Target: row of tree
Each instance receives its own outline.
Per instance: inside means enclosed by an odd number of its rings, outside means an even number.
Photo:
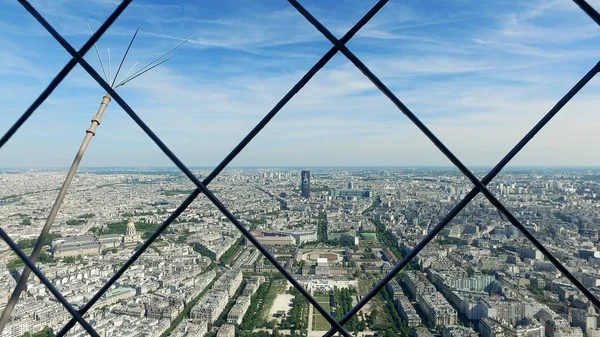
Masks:
[[[398,246],[397,239],[389,232],[387,230],[384,224],[382,224],[378,219],[371,219],[376,228],[376,232],[380,242],[384,245],[395,255],[398,260],[402,259],[402,254]]]
[[[236,241],[228,250],[223,253],[219,259],[223,264],[230,264],[234,258],[238,256],[243,247],[245,238],[243,236],[239,238]]]
[[[356,294],[356,288],[340,288],[334,287],[333,295],[336,311],[336,315],[338,320],[342,318],[346,313],[350,311],[353,306],[353,298]],[[347,330],[355,332],[362,331],[366,330],[366,323],[355,315],[343,326],[347,328]]]
[[[292,307],[289,314],[280,324],[279,329],[289,329],[292,336],[297,334],[304,335],[303,331],[307,332],[308,326],[308,313],[309,305],[308,300],[295,288],[293,286],[289,292],[294,296]]]
[[[95,234],[99,235],[112,234],[125,234],[127,226],[128,220],[121,220],[123,221],[107,224],[104,228],[94,227],[89,230]],[[156,231],[161,224],[157,223],[148,223],[141,221],[135,223],[137,232],[141,233],[143,238],[146,239]]]
[[[43,330],[35,333],[31,333],[27,332],[26,333],[21,336],[23,337],[54,337],[55,335],[53,331],[53,330],[48,327],[45,327]]]
[[[401,318],[393,303],[393,299],[389,294],[387,289],[382,289],[379,293],[379,295],[384,304],[383,309],[376,308],[367,318],[370,324],[371,329],[379,332],[385,336],[396,336],[409,337],[411,334],[411,329],[407,326],[405,321]]]
[[[264,304],[264,301],[272,285],[272,282],[266,282],[260,285],[256,293],[252,296],[250,305],[244,317],[240,326],[240,330],[251,333],[255,328],[264,326],[264,321],[261,316],[262,308]]]
[[[17,242],[17,245],[22,249],[33,249],[38,239],[34,238],[35,239],[22,239]],[[44,245],[50,245],[52,242],[54,240],[61,237],[61,235],[52,233],[49,233],[46,237],[44,241]]]
[[[318,238],[319,242],[327,242],[328,239],[327,234],[327,220],[326,213],[324,212],[319,212],[318,217]]]
[[[264,330],[254,332],[250,331],[245,331],[239,330],[239,332],[235,335],[242,337],[271,337],[276,335]]]
[[[376,197],[373,201],[371,205],[366,209],[362,212],[362,215],[369,215],[369,213],[370,213],[381,205],[381,202],[380,197]]]
[[[11,273],[17,270],[17,269],[25,266],[25,263],[17,256],[12,259],[7,263],[7,267]],[[45,264],[54,262],[54,258],[48,253],[46,251],[42,250],[39,255],[37,261],[39,263]]]
[[[216,276],[211,282],[204,290],[187,304],[184,307],[183,311],[179,313],[176,317],[171,323],[170,327],[160,336],[162,337],[166,337],[170,335],[181,322],[185,318],[189,318],[191,310],[197,303],[205,294],[206,292],[210,290],[213,285],[220,275],[218,272]],[[213,269],[214,265],[211,264],[207,269],[207,271]]]

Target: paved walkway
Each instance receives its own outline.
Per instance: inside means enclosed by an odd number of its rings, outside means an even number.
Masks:
[[[308,320],[308,336],[311,336],[312,329],[313,313],[313,309],[314,311],[313,305],[309,303]],[[311,288],[310,285],[308,290],[311,296],[313,295],[312,286]]]

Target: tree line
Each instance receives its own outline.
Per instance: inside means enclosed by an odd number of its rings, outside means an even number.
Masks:
[[[240,336],[244,336],[244,333],[248,333],[248,337],[252,335],[252,331],[256,328],[264,325],[264,321],[261,316],[262,308],[264,304],[264,300],[272,285],[272,282],[265,282],[259,286],[257,291],[251,298],[251,302],[249,307],[244,317],[240,326]]]
[[[338,320],[342,318],[345,314],[351,310],[353,306],[353,298],[357,293],[356,288],[340,288],[334,287],[333,295],[336,311],[336,315]],[[349,331],[357,332],[360,331],[364,331],[366,328],[366,323],[355,315],[343,326]]]
[[[39,238],[35,238],[31,239],[22,239],[17,242],[17,245],[22,249],[33,249],[38,239]],[[54,240],[61,237],[61,235],[59,234],[49,233],[46,237],[44,241],[44,245],[50,245],[52,242]]]
[[[53,331],[53,330],[48,327],[45,327],[44,329],[40,331],[35,333],[31,333],[27,332],[20,337],[54,337],[55,335]]]
[[[297,336],[306,336],[308,333],[308,316],[309,304],[307,299],[295,288],[291,287],[289,293],[294,296],[292,307],[288,316],[280,323],[279,328],[282,329],[290,329],[290,334],[292,337]]]
[[[409,337],[411,334],[411,329],[407,326],[405,321],[401,318],[393,303],[393,299],[390,295],[387,289],[383,288],[379,293],[380,298],[384,304],[383,308],[376,308],[366,317],[372,330],[375,330],[381,333],[385,336],[396,336]]]
[[[197,303],[205,294],[205,293],[211,289],[213,285],[219,277],[221,273],[217,273],[214,279],[207,285],[205,289],[187,304],[182,311],[176,317],[171,323],[170,327],[159,337],[166,337],[170,335],[176,328],[181,322],[185,318],[189,318],[191,310]],[[207,268],[207,272],[208,271],[214,268],[213,264],[212,267]]]
[[[239,238],[238,238],[235,242],[228,250],[223,253],[219,259],[223,264],[230,264],[235,257],[236,257],[243,247],[244,242],[244,238],[243,236]]]

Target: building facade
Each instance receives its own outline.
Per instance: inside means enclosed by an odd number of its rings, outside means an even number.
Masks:
[[[136,231],[135,224],[132,219],[130,219],[127,225],[126,233],[124,237],[123,238],[123,247],[132,249],[136,247],[139,241],[140,243],[141,239],[141,235]]]
[[[229,324],[223,324],[219,329],[217,333],[217,337],[235,337],[235,328],[233,325]]]
[[[310,171],[301,171],[301,196],[305,198],[310,198]]]
[[[523,319],[515,325],[510,325],[492,318],[484,318],[479,321],[479,332],[481,337],[544,337],[545,333],[544,327],[534,319],[526,318]]]
[[[75,256],[86,255],[95,255],[100,254],[102,246],[97,237],[93,235],[81,235],[83,236],[65,237],[61,238],[52,242],[52,253],[53,257],[58,258]]]
[[[226,291],[220,291],[212,292],[212,291],[203,296],[196,306],[194,306],[190,312],[190,319],[196,320],[205,321],[209,323],[214,323],[222,312],[226,306],[229,298]]]

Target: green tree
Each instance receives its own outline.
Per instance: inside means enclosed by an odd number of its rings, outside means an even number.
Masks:
[[[17,269],[25,266],[24,262],[19,258],[17,257],[12,259],[7,263],[7,267],[11,273],[17,270]]]
[[[29,249],[34,248],[35,245],[38,239],[39,238],[35,238],[33,239],[23,239],[18,241],[17,244],[20,248],[25,249]],[[44,241],[44,245],[49,245],[53,242],[52,241],[62,236],[58,235],[60,234],[49,233]]]
[[[118,249],[116,248],[107,248],[102,251],[102,255],[105,255],[109,253],[117,253],[118,251]]]
[[[264,325],[262,321],[263,321],[260,315],[261,309],[264,305],[264,299],[271,287],[271,282],[265,282],[259,286],[257,291],[251,298],[251,303],[244,317],[240,326],[240,330],[252,332],[255,328]]]
[[[230,264],[234,258],[236,258],[243,247],[244,241],[243,242],[243,237],[239,237],[236,241],[219,259],[223,264]]]
[[[44,329],[38,332],[34,333],[33,334],[28,332],[22,335],[22,337],[54,337],[55,335],[52,329],[45,327]]]
[[[49,254],[45,251],[41,251],[40,253],[37,261],[41,263],[50,263],[54,262],[54,258]]]
[[[25,267],[25,263],[18,257],[16,257],[12,259],[7,263],[7,268],[11,273],[15,271],[20,268]],[[50,263],[54,262],[54,261],[53,257],[46,252],[45,251],[41,251],[37,261],[40,263]]]

